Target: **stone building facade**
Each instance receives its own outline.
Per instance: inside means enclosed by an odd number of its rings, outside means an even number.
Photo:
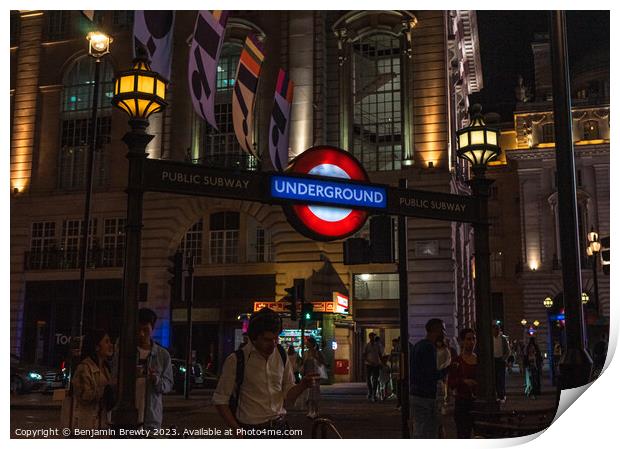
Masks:
[[[258,161],[240,152],[231,125],[230,96],[243,39],[252,30],[264,43],[266,56],[257,93],[256,132],[259,153],[269,155],[267,134],[278,68],[286,69],[295,85],[290,142],[290,158],[315,145],[328,144],[349,150],[363,163],[373,181],[396,185],[402,177],[414,188],[466,194],[467,169],[455,156],[454,131],[465,123],[469,95],[482,87],[475,12],[469,11],[232,11],[219,64],[216,109],[219,132],[196,119],[188,92],[187,73],[189,45],[196,11],[177,11],[171,72],[166,111],[151,118],[149,132],[157,136],[148,146],[149,158],[180,160],[217,167],[256,170],[272,170],[268,155]],[[360,378],[362,368],[360,352],[369,330],[377,330],[389,347],[399,328],[396,264],[343,265],[342,242],[313,242],[294,231],[278,207],[243,201],[149,193],[145,195],[141,272],[141,304],[158,312],[156,338],[178,355],[184,354],[185,305],[170,302],[168,258],[178,249],[197,257],[194,320],[194,339],[199,359],[220,360],[233,349],[240,335],[243,315],[252,311],[254,301],[279,301],[295,278],[307,278],[307,296],[324,301],[334,290],[351,296],[350,315],[323,318],[323,338],[334,359],[347,361],[352,369],[341,380]],[[12,11],[11,20],[11,353],[52,364],[62,358],[78,299],[78,253],[84,203],[84,170],[93,70],[84,35],[92,25],[76,11]],[[104,58],[99,111],[85,322],[119,333],[127,174],[126,148],[120,139],[127,130],[126,117],[110,105],[112,73],[131,66],[132,11],[97,11],[95,21],[114,37],[110,56]],[[473,321],[472,232],[468,224],[408,219],[409,315],[411,339],[421,338],[425,322],[433,316],[445,319],[450,336]]]

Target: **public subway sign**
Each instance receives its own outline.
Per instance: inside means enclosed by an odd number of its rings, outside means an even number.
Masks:
[[[252,201],[265,202],[264,187],[265,179],[260,173],[245,171],[215,169],[193,164],[152,159],[145,159],[145,164],[143,185],[145,190],[171,193],[239,199]]]
[[[290,224],[300,233],[314,240],[329,241],[345,238],[360,230],[370,214],[385,214],[474,223],[478,221],[478,203],[475,197],[392,187],[371,183],[365,170],[353,155],[336,147],[318,146],[307,150],[290,162],[286,173],[280,173],[209,168],[202,165],[153,159],[144,160],[144,175],[142,187],[147,191],[225,198],[281,205]]]

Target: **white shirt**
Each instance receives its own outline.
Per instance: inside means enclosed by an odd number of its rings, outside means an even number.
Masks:
[[[291,388],[295,386],[295,381],[291,362],[286,357],[284,366],[279,351],[276,347],[267,360],[255,349],[250,341],[242,350],[245,358],[244,377],[240,390],[236,416],[237,420],[242,423],[251,425],[260,424],[285,414],[284,403],[287,394]],[[213,396],[213,405],[228,405],[231,396],[235,388],[236,369],[237,363],[236,354],[232,353],[226,358],[218,384]]]
[[[495,358],[503,358],[503,337],[501,333],[497,336],[493,336],[493,353]]]

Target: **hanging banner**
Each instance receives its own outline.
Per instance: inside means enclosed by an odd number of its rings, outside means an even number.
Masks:
[[[277,82],[274,103],[269,131],[269,148],[271,160],[275,169],[279,171],[284,171],[288,164],[289,135],[290,127],[289,125],[294,86],[293,82],[289,80],[288,76],[284,70],[280,69]]]
[[[162,75],[166,80],[170,80],[175,13],[174,11],[148,10],[146,11],[135,11],[133,32],[134,38],[134,58],[141,50],[146,54],[151,62],[150,65],[152,69]]]
[[[190,92],[195,111],[214,128],[218,129],[214,112],[216,88],[217,63],[219,59],[223,41],[225,28],[229,12],[223,11],[199,11],[196,22],[190,51],[188,72]]]
[[[258,157],[258,151],[254,149],[253,121],[255,97],[261,68],[264,58],[263,47],[254,34],[250,34],[246,39],[244,48],[240,57],[233,94],[232,103],[232,116],[235,133],[241,147],[246,153]]]

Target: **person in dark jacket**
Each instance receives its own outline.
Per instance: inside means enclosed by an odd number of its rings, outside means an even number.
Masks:
[[[427,334],[425,338],[419,341],[410,348],[410,377],[412,401],[413,421],[414,425],[413,438],[437,438],[439,422],[436,400],[437,390],[437,381],[442,377],[437,367],[437,357],[436,342],[445,340],[445,326],[442,320],[435,318],[428,321],[425,327]]]

